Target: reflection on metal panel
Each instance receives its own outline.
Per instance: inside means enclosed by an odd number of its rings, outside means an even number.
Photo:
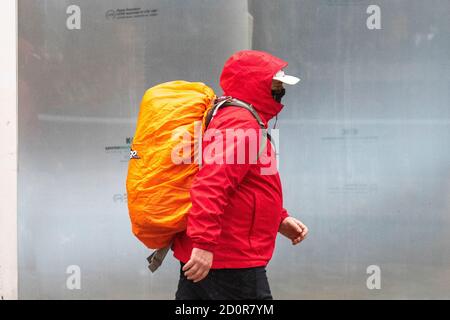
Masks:
[[[240,0],[79,1],[77,6],[66,0],[20,0],[19,9],[19,298],[106,299],[126,298],[143,299],[174,298],[178,276],[178,264],[172,259],[153,277],[146,268],[147,252],[131,234],[126,205],[125,182],[129,148],[140,101],[145,89],[161,82],[177,79],[204,81],[218,90],[218,76],[227,57],[252,43],[254,49],[270,51],[290,62],[289,72],[301,76],[302,84],[288,89],[284,110],[280,117],[281,172],[285,190],[285,207],[311,227],[311,237],[296,249],[280,237],[275,256],[268,269],[275,298],[450,298],[450,152],[449,37],[449,2],[445,0],[428,3],[418,0],[378,1],[379,17],[367,0],[306,0],[302,1]],[[381,290],[369,290],[367,268],[373,264],[381,268]]]

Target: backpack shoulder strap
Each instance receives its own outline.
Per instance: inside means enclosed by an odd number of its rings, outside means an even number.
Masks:
[[[272,142],[272,140],[267,128],[259,115],[252,105],[239,100],[232,97],[222,97],[217,100],[215,105],[209,112],[206,118],[205,124],[205,128],[207,129],[219,110],[224,107],[231,107],[231,106],[243,108],[247,110],[251,113],[258,123],[262,131],[263,138],[261,142],[260,151],[257,159],[260,159],[261,156],[266,147],[267,141],[268,140]]]
[[[208,127],[216,115],[219,110],[224,107],[231,107],[231,106],[243,108],[249,111],[257,121],[262,130],[266,130],[266,126],[257,112],[251,104],[248,104],[240,100],[230,97],[222,97],[224,98],[219,98],[213,108],[209,112],[206,119],[206,129]]]
[[[222,108],[227,102],[227,100],[221,100],[223,101],[217,100],[212,109],[208,112],[205,123],[205,129],[207,129],[221,107]]]

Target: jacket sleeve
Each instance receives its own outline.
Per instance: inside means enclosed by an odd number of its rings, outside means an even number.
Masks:
[[[209,251],[214,252],[216,246],[222,229],[222,216],[230,198],[246,175],[250,168],[251,164],[246,155],[246,160],[240,164],[235,161],[227,161],[227,155],[237,155],[240,147],[241,152],[245,149],[245,154],[248,155],[250,143],[252,139],[238,139],[231,143],[225,139],[227,129],[255,129],[258,134],[260,129],[254,118],[248,118],[248,112],[243,110],[244,114],[233,108],[228,108],[223,110],[224,113],[222,117],[217,117],[214,122],[215,127],[209,129],[224,137],[221,149],[220,139],[210,139],[213,141],[206,141],[206,136],[204,139],[203,150],[203,165],[199,172],[194,180],[191,190],[191,195],[192,207],[188,215],[187,235],[192,241],[193,247]],[[222,161],[216,161],[212,163],[206,159],[212,147],[223,150],[221,157],[216,155],[215,159],[222,158]],[[230,111],[235,113],[233,116],[226,116]],[[245,115],[244,119],[238,115]]]

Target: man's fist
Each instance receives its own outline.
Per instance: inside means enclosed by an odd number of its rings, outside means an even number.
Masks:
[[[297,245],[303,241],[304,240],[305,240],[309,232],[308,228],[300,221],[292,217],[287,217],[281,224],[279,230],[280,233],[286,237],[291,240],[293,245]]]
[[[190,280],[196,283],[201,281],[207,277],[212,266],[213,260],[213,253],[200,249],[194,248],[192,252],[190,261],[183,267],[183,272],[185,272],[185,276]]]

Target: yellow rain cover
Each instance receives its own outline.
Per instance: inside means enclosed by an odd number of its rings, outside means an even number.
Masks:
[[[187,221],[187,214],[192,205],[190,199],[190,190],[193,180],[199,169],[198,161],[194,161],[195,148],[194,148],[194,130],[199,130],[198,123],[202,124],[199,131],[204,133],[204,125],[207,113],[214,103],[215,95],[212,89],[202,83],[193,83],[182,81],[175,81],[162,84],[150,89],[145,93],[140,108],[137,127],[132,146],[127,181],[128,205],[132,226],[133,233],[150,249],[160,249],[169,246],[175,234],[186,229]],[[186,157],[192,159],[191,164],[187,163],[178,164],[173,161],[172,154],[186,156],[186,150],[192,152]],[[188,132],[191,138],[180,149],[182,139]],[[195,137],[198,138],[198,131]]]

